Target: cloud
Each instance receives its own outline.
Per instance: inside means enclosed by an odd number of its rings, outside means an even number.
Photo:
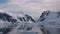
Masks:
[[[0,12],[6,12],[4,10],[0,9]]]
[[[59,8],[60,4],[60,0],[54,0],[56,1],[52,0],[15,0],[14,2],[14,0],[10,3],[13,4],[11,3],[18,5],[20,8],[21,6],[23,10],[27,11],[28,10],[36,12],[38,12],[38,13],[44,10],[59,10],[60,6]]]
[[[18,14],[19,13],[32,14],[32,15],[37,14],[34,16],[39,15],[45,10],[49,10],[54,11],[60,10],[60,0],[9,0],[9,2],[5,4],[1,5],[0,4],[0,9],[1,9],[9,13]]]

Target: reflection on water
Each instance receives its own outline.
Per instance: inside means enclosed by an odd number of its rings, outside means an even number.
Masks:
[[[36,32],[20,32],[20,34],[39,34]]]

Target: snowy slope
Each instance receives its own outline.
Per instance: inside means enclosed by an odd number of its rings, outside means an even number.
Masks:
[[[45,12],[44,11],[40,17],[39,22],[40,20],[39,24],[40,22],[41,27],[43,27],[44,32],[47,34],[60,34],[60,11],[56,12],[46,11]]]

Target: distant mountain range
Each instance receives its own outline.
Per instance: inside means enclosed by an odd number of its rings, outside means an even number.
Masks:
[[[20,32],[33,32],[33,34],[38,33],[38,34],[43,34],[44,33],[44,34],[60,34],[59,32],[60,32],[60,28],[59,27],[60,27],[60,11],[58,12],[45,11],[41,14],[40,18],[38,20],[35,20],[32,16],[25,14],[23,16],[20,16],[20,15],[15,17],[15,16],[10,15],[6,13],[2,13],[0,12],[0,34],[21,34]],[[34,33],[35,32],[35,33]],[[32,34],[32,33],[31,34]]]
[[[35,22],[35,21],[31,16],[27,15],[21,16],[23,17],[18,16],[20,17],[16,17],[18,18],[16,19],[12,18],[15,17],[5,13],[0,13],[0,19],[4,20],[2,21],[14,22],[14,23],[18,21],[17,19],[18,19],[21,21],[26,21],[24,22],[29,21]]]

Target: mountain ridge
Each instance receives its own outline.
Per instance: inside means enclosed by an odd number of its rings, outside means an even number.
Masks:
[[[59,27],[60,23],[60,11],[56,12],[54,12],[47,10],[49,11],[44,11],[41,15],[38,20],[34,20],[32,16],[25,14],[24,13],[21,17],[20,15],[16,16],[12,16],[6,13],[0,13],[0,26],[1,24],[0,29],[0,32],[3,32],[3,34],[11,34],[16,33],[20,34],[20,32],[36,32],[34,33],[38,32],[40,34],[44,34],[42,33],[47,34],[57,34],[58,31],[58,34],[60,34],[59,32],[60,30],[59,29],[60,25]],[[5,27],[1,27],[3,25]],[[5,24],[7,25],[4,25]],[[17,32],[14,32],[15,31]],[[53,31],[53,32],[52,33],[52,31]]]

